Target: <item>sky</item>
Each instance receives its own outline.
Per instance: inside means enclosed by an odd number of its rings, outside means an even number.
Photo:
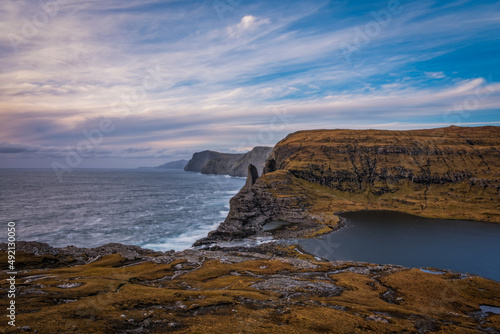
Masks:
[[[2,0],[0,8],[0,168],[51,168],[68,172],[76,168],[133,168],[141,166],[155,166],[178,159],[189,159],[194,152],[208,149],[224,152],[245,152],[256,146],[272,146],[291,132],[308,129],[408,129],[459,126],[500,125],[500,1],[397,1],[272,1],[226,0],[189,1],[119,0]]]

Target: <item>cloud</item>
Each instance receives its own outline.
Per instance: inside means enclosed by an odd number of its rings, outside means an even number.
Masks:
[[[232,37],[241,37],[242,33],[254,31],[258,29],[263,25],[271,23],[269,19],[258,18],[252,15],[247,15],[242,17],[241,21],[237,24],[233,26],[227,28],[228,35]]]
[[[125,153],[139,153],[146,152],[151,150],[151,147],[147,148],[128,148],[122,151]]]
[[[425,72],[425,75],[428,77],[432,79],[441,79],[446,77],[447,76],[443,73],[445,72],[439,71],[441,72]]]
[[[447,112],[462,108],[469,114],[468,123],[491,121],[500,102],[497,80],[498,22],[500,8],[495,4],[466,2],[440,5],[426,1],[405,3],[401,12],[392,16],[390,22],[363,43],[348,62],[343,52],[342,43],[353,43],[359,30],[375,20],[370,13],[386,10],[387,2],[368,3],[311,1],[242,3],[221,22],[211,3],[171,1],[84,1],[68,0],[61,2],[58,11],[14,52],[7,34],[23,35],[23,27],[42,7],[27,1],[6,0],[0,14],[0,60],[0,142],[10,143],[0,147],[4,155],[65,156],[65,146],[73,147],[86,138],[83,132],[98,129],[100,119],[108,118],[113,121],[116,130],[105,134],[94,156],[120,159],[133,156],[152,157],[171,153],[173,158],[187,158],[180,153],[212,148],[227,150],[268,128],[276,109],[285,108],[290,118],[287,127],[275,132],[267,144],[272,145],[293,129],[349,125],[398,124],[411,120],[418,124],[438,124]],[[478,49],[483,51],[481,60],[471,57]]]
[[[5,142],[4,143],[0,143],[0,154],[14,154],[32,152],[37,152],[39,149],[39,147],[31,145],[13,143],[9,143]]]

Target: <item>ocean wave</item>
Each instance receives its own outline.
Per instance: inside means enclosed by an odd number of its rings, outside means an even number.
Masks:
[[[211,225],[203,225],[184,233],[179,234],[178,236],[165,239],[160,242],[153,242],[142,244],[141,247],[155,250],[160,251],[166,251],[173,250],[178,251],[190,248],[195,241],[207,236],[209,232],[216,229],[220,224],[220,222],[216,222]]]
[[[156,173],[138,173],[134,171],[93,171],[90,176],[86,171],[76,172],[62,184],[53,182],[53,170],[15,171],[5,177],[0,177],[0,189],[8,186],[12,188],[8,196],[2,199],[2,214],[16,221],[16,227],[22,240],[45,242],[55,247],[63,247],[70,244],[80,247],[94,247],[111,242],[126,243],[161,250],[180,250],[191,247],[193,242],[208,235],[210,231],[215,229],[229,212],[229,199],[245,184],[243,180],[227,179],[219,175],[212,178],[196,173],[182,173],[171,171]],[[23,184],[29,184],[33,191],[25,192],[23,189]]]

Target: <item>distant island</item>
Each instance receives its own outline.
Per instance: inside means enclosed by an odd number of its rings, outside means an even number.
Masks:
[[[172,169],[183,170],[188,161],[189,160],[182,159],[184,160],[179,160],[168,162],[159,166],[153,167],[141,167],[135,168],[141,170],[146,170],[165,169]]]
[[[183,160],[179,160],[168,162],[157,167],[155,168],[166,169],[184,169],[184,168],[188,162],[188,160],[182,159]]]

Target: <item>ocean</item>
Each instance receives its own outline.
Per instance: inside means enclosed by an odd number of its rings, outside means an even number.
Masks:
[[[7,242],[7,223],[11,221],[16,223],[16,240],[45,242],[54,247],[61,247],[72,245],[79,247],[94,247],[113,242],[139,246],[162,251],[173,250],[182,250],[190,247],[194,241],[205,236],[225,219],[229,210],[229,201],[244,185],[246,179],[217,175],[206,175],[178,170],[144,169],[130,170],[110,170],[100,169],[76,170],[64,174],[63,182],[59,182],[53,170],[45,169],[0,169],[0,217],[3,227],[0,231],[0,242]]]

